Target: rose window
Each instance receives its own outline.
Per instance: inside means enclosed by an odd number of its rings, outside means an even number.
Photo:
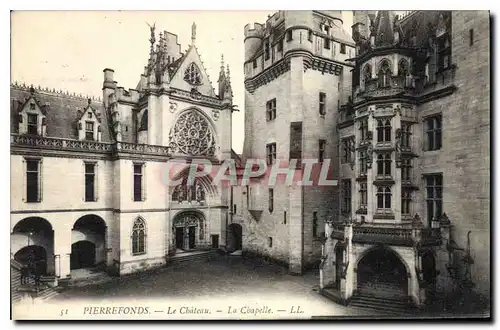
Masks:
[[[194,85],[201,85],[201,74],[199,68],[194,62],[190,64],[189,65],[184,74],[184,80],[188,82],[189,84]]]
[[[198,155],[213,156],[215,153],[215,139],[211,129],[211,126],[204,116],[197,111],[189,111],[180,115],[170,133],[170,146],[173,152],[188,155]]]

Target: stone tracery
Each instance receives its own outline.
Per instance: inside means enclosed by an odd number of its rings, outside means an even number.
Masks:
[[[179,153],[189,155],[195,155],[214,156],[215,152],[215,138],[209,123],[198,110],[190,110],[181,114],[170,132],[170,144],[173,153]]]

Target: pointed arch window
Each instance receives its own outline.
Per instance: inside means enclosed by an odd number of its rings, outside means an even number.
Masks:
[[[371,65],[367,64],[364,69],[363,72],[363,80],[366,84],[366,82],[372,79],[372,70]]]
[[[390,85],[390,81],[391,73],[389,62],[386,60],[384,60],[381,65],[378,74],[379,83],[379,87],[387,87]]]
[[[201,85],[201,74],[199,69],[197,65],[193,62],[191,63],[190,63],[184,74],[184,80],[188,82],[189,84],[194,85]]]
[[[145,254],[146,252],[146,228],[145,221],[141,218],[137,218],[139,219],[136,219],[133,226],[132,235],[132,254],[134,255]]]
[[[385,119],[387,120],[377,120],[377,142],[390,142],[391,140],[391,123],[389,119]]]
[[[407,60],[405,59],[403,59],[399,62],[398,67],[398,75],[401,77],[403,77],[403,85],[404,87],[408,87],[409,85],[409,65]]]

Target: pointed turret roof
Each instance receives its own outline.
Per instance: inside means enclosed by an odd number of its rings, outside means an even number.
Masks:
[[[390,46],[395,43],[394,34],[394,28],[395,16],[393,12],[385,10],[381,11],[378,11],[377,15],[375,19],[373,27],[372,34],[375,38],[375,46],[378,47]]]

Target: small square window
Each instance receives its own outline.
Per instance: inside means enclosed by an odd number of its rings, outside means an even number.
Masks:
[[[340,46],[340,53],[342,54],[346,54],[346,45],[341,43]]]

